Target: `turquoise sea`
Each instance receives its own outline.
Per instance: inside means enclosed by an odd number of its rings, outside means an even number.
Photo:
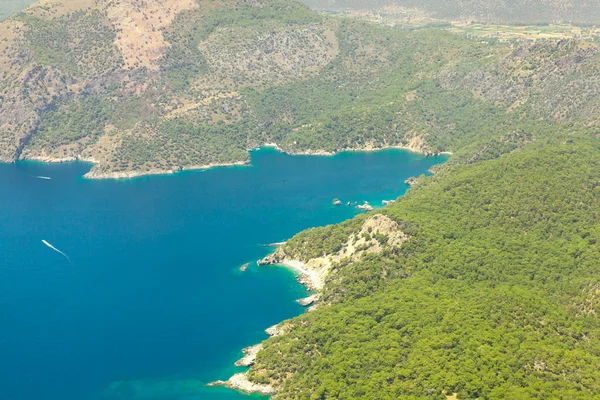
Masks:
[[[374,206],[405,193],[405,178],[420,175],[447,157],[426,158],[406,151],[392,150],[373,153],[344,153],[333,157],[289,156],[268,148],[253,152],[251,166],[215,169],[118,181],[88,181],[81,177],[91,166],[79,163],[51,165],[32,163],[0,166],[0,398],[4,400],[228,400],[248,398],[223,388],[206,388],[206,382],[226,378],[236,371],[232,363],[241,356],[240,349],[266,339],[265,328],[304,311],[294,300],[307,295],[289,270],[277,267],[257,267],[253,263],[245,273],[238,270],[243,263],[256,261],[271,250],[262,244],[283,241],[304,228],[340,222],[358,213],[353,207],[332,206],[332,198],[361,202],[368,199]],[[72,262],[42,243],[43,239],[65,253]]]

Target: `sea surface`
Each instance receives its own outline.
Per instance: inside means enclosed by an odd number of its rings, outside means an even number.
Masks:
[[[240,371],[232,365],[241,355],[240,349],[266,339],[265,328],[305,311],[294,301],[308,294],[296,281],[293,273],[281,267],[259,267],[252,263],[246,272],[239,272],[240,265],[257,260],[273,250],[263,244],[282,241],[306,228],[340,222],[360,212],[345,203],[369,201],[375,206],[401,195],[408,189],[404,179],[426,173],[431,166],[446,160],[445,156],[426,158],[406,151],[393,150],[370,153],[344,153],[331,157],[289,156],[267,148],[252,152],[252,165],[115,181],[92,181],[81,178],[91,166],[80,163],[57,164],[25,163],[0,166],[0,400],[229,400],[249,398],[224,388],[208,388],[204,384]],[[344,201],[344,206],[332,206],[334,197]],[[43,244],[44,239],[71,259]]]

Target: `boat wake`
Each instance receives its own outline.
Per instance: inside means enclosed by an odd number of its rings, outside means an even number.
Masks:
[[[59,250],[51,244],[45,240],[42,240],[42,243],[51,249],[57,252],[62,255],[71,263],[70,258],[63,252]]]
[[[40,179],[46,180],[50,180],[53,178],[46,176],[35,176],[35,178]]]

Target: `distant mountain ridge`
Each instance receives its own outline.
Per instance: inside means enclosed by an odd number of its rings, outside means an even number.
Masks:
[[[418,10],[433,18],[444,20],[470,20],[500,23],[528,23],[565,21],[570,22],[600,22],[600,0],[586,0],[582,1],[572,0],[449,0],[445,1],[427,0],[303,0],[304,3],[316,9],[321,10],[339,11],[344,10],[379,10],[384,11],[388,8],[403,7],[414,12]]]
[[[301,1],[316,10],[338,11],[347,10],[383,10],[401,7],[412,13],[418,12],[441,20],[470,20],[500,23],[537,23],[560,22],[600,23],[600,0],[455,0],[441,1],[429,0],[303,0]],[[4,19],[34,3],[34,0],[5,0],[0,6],[0,20]]]
[[[34,2],[34,0],[2,0],[0,3],[0,21],[1,21],[22,10]]]

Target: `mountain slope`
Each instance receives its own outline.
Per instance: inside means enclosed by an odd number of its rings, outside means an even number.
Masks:
[[[78,159],[95,162],[89,177],[121,177],[248,161],[248,150],[264,143],[277,143],[284,151],[314,153],[402,146],[425,152],[458,151],[470,146],[471,156],[498,138],[522,137],[514,131],[539,131],[549,124],[597,124],[597,92],[594,84],[600,64],[597,44],[574,40],[542,41],[533,46],[524,42],[518,50],[505,43],[484,43],[433,29],[412,32],[392,30],[362,22],[321,16],[294,2],[282,0],[241,1],[87,0],[66,3],[44,0],[0,24],[0,160],[10,162],[20,159],[55,161]],[[565,104],[555,89],[565,81],[572,85],[579,100]],[[538,101],[547,95],[564,110],[554,114]],[[550,68],[548,73],[530,67],[537,62]],[[476,83],[484,75],[484,88]]]
[[[218,162],[246,160],[249,137],[241,143],[233,136],[244,128],[235,126],[246,106],[235,89],[267,82],[281,83],[316,73],[336,54],[334,38],[321,18],[295,3],[226,2],[165,1],[85,1],[75,3],[39,2],[1,25],[3,47],[0,61],[2,104],[0,111],[2,117],[0,155],[5,162],[21,158],[56,160],[79,158],[98,162],[98,168],[118,172],[166,170]],[[183,138],[169,132],[188,122],[179,118],[185,114],[198,123],[196,136]],[[217,147],[225,148],[217,155]]]

